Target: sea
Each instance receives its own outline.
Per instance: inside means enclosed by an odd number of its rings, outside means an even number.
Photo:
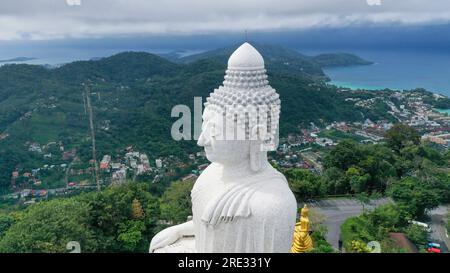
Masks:
[[[443,95],[450,97],[450,52],[417,51],[405,50],[397,50],[393,51],[385,50],[376,50],[366,51],[355,50],[351,51],[347,51],[375,63],[371,65],[326,68],[324,71],[331,79],[331,83],[336,85],[354,89],[361,88],[371,90],[376,90],[388,88],[398,90],[421,88]]]
[[[40,48],[35,50],[31,49],[23,50],[16,50],[9,47],[5,49],[0,46],[0,66],[5,64],[14,63],[22,63],[38,65],[60,66],[70,62],[90,60],[112,56],[112,55],[127,51],[142,51],[157,54],[167,54],[172,52],[176,52],[181,57],[204,52],[204,49],[171,49],[159,48],[143,49],[139,47],[133,48],[126,47],[112,48],[73,48],[75,47],[67,48],[63,47],[47,49]],[[15,61],[9,62],[7,61],[18,57],[33,58],[32,60],[21,61],[19,62]]]

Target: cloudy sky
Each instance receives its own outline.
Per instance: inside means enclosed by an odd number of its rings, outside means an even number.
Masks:
[[[0,0],[0,41],[29,40],[51,40],[56,39],[114,37],[128,35],[168,35],[205,34],[228,32],[258,31],[299,30],[317,28],[376,25],[429,25],[446,24],[450,22],[450,0],[276,0],[229,0],[223,1],[207,0],[38,0]]]

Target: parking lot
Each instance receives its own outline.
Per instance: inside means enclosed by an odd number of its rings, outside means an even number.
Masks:
[[[310,200],[306,202],[307,206],[317,211],[321,215],[325,216],[325,220],[323,224],[327,227],[328,231],[326,240],[336,249],[340,248],[339,247],[339,243],[340,227],[344,222],[348,218],[360,215],[362,212],[362,206],[356,199],[346,198],[330,198],[332,199]],[[370,204],[365,206],[365,209],[370,210],[382,204],[390,203],[390,199],[386,198],[380,198],[382,199],[372,200]],[[303,206],[303,203],[298,205]]]

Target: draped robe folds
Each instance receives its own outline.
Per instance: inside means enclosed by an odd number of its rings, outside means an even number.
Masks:
[[[289,252],[291,240],[294,231],[295,223],[296,206],[295,199],[288,187],[285,177],[270,166],[264,170],[251,176],[243,177],[229,183],[224,183],[214,175],[208,174],[220,172],[221,167],[213,163],[204,172],[197,181],[191,193],[192,198],[195,235],[195,247],[197,252]],[[255,201],[255,194],[259,196]],[[272,208],[271,205],[278,205]]]

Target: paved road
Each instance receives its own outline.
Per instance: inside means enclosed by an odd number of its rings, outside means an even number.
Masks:
[[[445,218],[449,210],[448,209],[449,205],[445,206],[440,206],[433,210],[428,213],[431,221],[430,226],[432,230],[430,236],[433,242],[441,244],[441,251],[447,253],[449,252],[450,246],[450,240],[447,236],[445,226]]]
[[[339,243],[340,227],[346,219],[362,214],[362,206],[357,200],[348,198],[337,198],[333,199],[325,199],[317,201],[311,201],[307,202],[308,207],[309,207],[326,217],[323,224],[327,227],[328,231],[326,240],[336,249],[339,249],[338,241]],[[370,210],[382,204],[390,202],[390,200],[386,198],[381,199],[373,200],[370,205],[366,206],[365,209]],[[304,204],[298,204],[302,206]]]

